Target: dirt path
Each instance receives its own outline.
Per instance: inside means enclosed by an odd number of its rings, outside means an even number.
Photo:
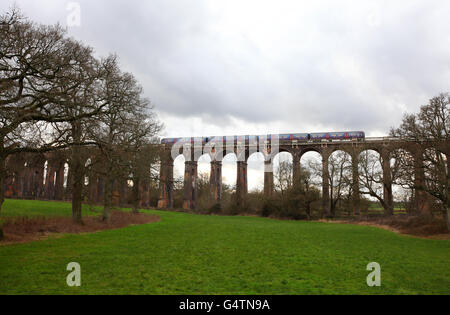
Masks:
[[[357,221],[335,220],[326,220],[318,220],[318,222],[330,223],[343,224],[349,224],[375,227],[390,231],[395,233],[412,237],[427,239],[446,240],[450,239],[450,233],[441,234],[424,235],[420,235],[413,232],[415,231],[410,231],[403,229],[396,228],[389,225],[374,222],[362,221]]]

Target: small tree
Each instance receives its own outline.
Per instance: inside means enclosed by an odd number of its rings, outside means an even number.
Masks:
[[[280,196],[284,196],[288,190],[292,187],[293,183],[293,166],[291,162],[287,161],[280,161],[279,166],[276,170],[274,174],[274,187],[275,191],[277,191],[282,195]]]
[[[296,181],[292,187],[290,195],[292,200],[295,204],[297,209],[298,209],[305,213],[308,220],[312,218],[313,213],[312,212],[315,203],[317,203],[320,199],[320,192],[314,183],[313,176],[313,172],[309,169],[301,167],[299,176],[297,176]]]

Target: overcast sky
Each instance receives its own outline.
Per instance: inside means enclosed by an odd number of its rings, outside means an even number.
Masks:
[[[164,136],[195,136],[353,130],[364,130],[368,136],[387,135],[390,127],[399,123],[404,112],[417,111],[419,106],[438,93],[450,90],[450,1],[398,1],[360,1],[207,0],[114,0],[65,1],[61,0],[1,0],[0,9],[4,11],[16,3],[28,17],[37,22],[49,24],[58,22],[65,26],[74,9],[67,10],[71,2],[78,3],[81,10],[80,26],[67,27],[69,34],[93,47],[99,56],[117,52],[124,70],[135,74],[165,125]]]

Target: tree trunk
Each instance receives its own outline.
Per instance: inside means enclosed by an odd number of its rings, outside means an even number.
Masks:
[[[71,164],[72,174],[72,209],[73,221],[76,223],[82,224],[82,201],[83,181],[82,164],[80,160],[81,158],[78,153],[74,153],[72,156],[73,159]]]
[[[425,173],[424,169],[423,152],[421,148],[415,155],[414,166],[414,182],[415,196],[416,210],[420,215],[425,216],[432,216],[431,209],[427,202],[427,197],[425,181]]]
[[[71,164],[69,170],[71,175],[72,183],[72,213],[74,223],[82,224],[82,198],[83,184],[84,166],[82,162],[81,146],[76,144],[72,146],[71,160]],[[72,125],[72,136],[75,143],[79,143],[81,140],[81,126],[80,122],[73,122]]]
[[[329,158],[327,154],[323,154],[322,159],[322,212],[321,217],[323,218],[330,215],[330,192],[329,171],[329,165],[328,158]]]
[[[336,208],[338,200],[333,200],[333,196],[331,196],[330,213],[330,217],[334,218],[336,215]]]
[[[306,205],[306,210],[307,220],[311,220],[311,205],[308,201]]]
[[[6,159],[4,155],[2,155],[4,154],[0,155],[0,214],[1,216],[1,212],[2,206],[4,202],[4,185],[6,177]],[[0,227],[0,239],[1,241],[4,237],[3,231],[1,225]]]
[[[376,198],[382,207],[383,208],[383,212],[385,216],[392,216],[393,214],[393,200],[391,204],[391,202],[383,197],[383,198],[378,195],[377,194],[376,192],[372,191],[368,194],[372,197]]]
[[[380,202],[380,203],[382,206],[384,210],[384,215],[387,216],[393,216],[394,212],[394,210],[393,205],[388,204],[384,202]]]
[[[359,156],[355,154],[353,155],[352,156],[352,202],[353,214],[356,215],[360,215],[360,200],[359,181],[359,168],[358,170],[359,162]],[[342,181],[342,177],[341,175],[341,179]]]
[[[327,216],[330,217],[334,217],[334,208],[335,204],[334,201],[333,186],[331,185],[330,193],[329,200],[330,198],[329,205],[329,210]]]
[[[446,204],[445,206],[444,204],[445,210],[444,216],[445,218],[447,223],[447,227],[449,234],[450,232],[450,198],[448,198]]]
[[[139,192],[140,180],[139,178],[135,178],[137,179],[133,180],[132,197],[132,213],[134,214],[138,214],[139,212],[139,206],[140,196]]]
[[[104,208],[102,220],[107,223],[108,223],[110,219],[110,215],[112,207],[113,191],[114,182],[114,178],[112,178],[110,171],[107,175],[105,182],[104,199]]]
[[[389,180],[384,179],[383,188],[383,199],[379,198],[379,200],[384,209],[384,215],[387,216],[392,216],[394,213],[394,203],[393,198],[392,183],[389,176]]]
[[[6,158],[4,155],[0,155],[0,215],[1,213],[2,206],[4,202],[4,188],[6,177]]]
[[[383,175],[383,202],[381,202],[384,209],[384,216],[392,216],[394,213],[394,206],[392,186],[392,174],[390,162],[390,158],[389,153],[384,151],[381,155],[381,159]]]

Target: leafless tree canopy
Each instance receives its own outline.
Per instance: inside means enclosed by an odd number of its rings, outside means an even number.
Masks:
[[[416,144],[414,150],[410,153],[400,150],[396,151],[394,158],[399,162],[400,174],[397,181],[402,185],[410,187],[430,196],[444,208],[444,212],[450,225],[448,212],[450,211],[450,137],[450,94],[444,93],[431,99],[428,104],[421,107],[419,113],[405,115],[399,128],[392,128],[391,135],[410,141]]]
[[[143,91],[133,75],[121,72],[116,55],[99,60],[93,56],[93,50],[82,43],[68,37],[64,29],[58,25],[39,25],[30,21],[15,8],[0,16],[0,186],[2,187],[6,176],[5,161],[9,155],[19,152],[39,152],[68,148],[70,152],[68,163],[72,181],[71,185],[74,221],[81,222],[81,210],[83,183],[86,169],[86,157],[81,148],[89,145],[97,147],[106,162],[103,172],[109,176],[118,176],[117,170],[121,169],[136,182],[143,174],[143,168],[149,171],[155,160],[155,153],[150,148],[162,126],[154,115],[148,100],[142,97]],[[147,163],[143,163],[142,155],[147,154],[150,158]],[[4,199],[3,190],[0,194],[0,208]]]

